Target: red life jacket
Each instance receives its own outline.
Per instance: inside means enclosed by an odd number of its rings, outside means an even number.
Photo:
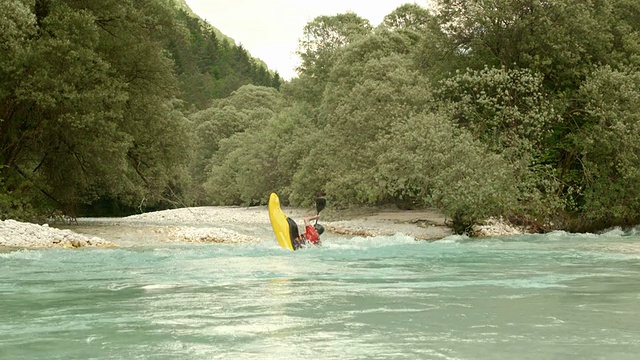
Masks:
[[[315,245],[319,243],[319,235],[316,229],[311,225],[306,225],[305,235],[305,239]]]

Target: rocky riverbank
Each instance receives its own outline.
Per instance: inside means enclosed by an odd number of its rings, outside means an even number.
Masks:
[[[145,238],[153,242],[219,243],[257,242],[263,240],[254,233],[241,231],[242,227],[258,227],[264,230],[263,237],[270,236],[268,212],[265,206],[256,207],[202,207],[175,209],[142,214],[121,218],[113,218],[108,221],[110,226],[132,234],[130,237]],[[446,217],[434,210],[365,209],[334,211],[324,211],[321,221],[329,233],[344,236],[388,236],[400,233],[410,236],[418,240],[438,240],[454,234],[446,224]],[[78,233],[82,228],[72,226],[62,229],[47,225],[40,225],[7,220],[0,222],[0,248],[44,248],[51,247],[70,248],[93,247],[111,247],[122,245],[117,240],[111,241],[112,234],[103,235],[99,233],[87,234]],[[474,229],[482,236],[494,236],[519,234],[518,230],[507,226],[497,221],[489,221],[486,226]],[[284,211],[302,226],[302,219],[313,214],[311,210],[296,208],[283,208]],[[79,219],[81,224],[106,223],[105,219]]]
[[[92,237],[79,234],[67,229],[59,229],[51,227],[47,224],[42,225],[20,222],[12,220],[0,221],[0,246],[6,249],[13,248],[66,248],[95,247],[114,247],[117,245],[98,237]]]

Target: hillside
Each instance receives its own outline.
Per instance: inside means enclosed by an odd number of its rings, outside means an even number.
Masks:
[[[281,81],[279,74],[270,71],[264,62],[254,58],[243,47],[208,23],[203,20],[192,12],[183,0],[176,1],[177,10],[174,21],[175,31],[168,37],[164,39],[166,48],[172,55],[175,66],[175,72],[178,77],[182,98],[188,106],[197,109],[206,109],[212,104],[213,100],[226,97],[242,86],[250,84],[270,87],[279,88]]]
[[[175,5],[177,9],[184,11],[193,17],[198,19],[202,21],[205,25],[205,27],[214,32],[217,38],[221,41],[226,41],[231,44],[238,45],[238,42],[234,39],[228,36],[222,32],[217,28],[206,20],[202,18],[193,11],[186,2],[186,0],[174,0]],[[250,58],[258,64],[263,66],[268,69],[268,65],[263,61],[261,59],[254,57],[249,54]],[[275,72],[269,71],[273,74]]]
[[[203,19],[194,12],[193,11],[186,2],[186,0],[173,0],[175,5],[177,9],[184,11],[193,17],[201,20],[206,23],[207,27],[213,31],[216,35],[218,39],[227,41],[233,44],[236,44],[235,40],[228,36],[224,34],[218,29],[214,26]]]

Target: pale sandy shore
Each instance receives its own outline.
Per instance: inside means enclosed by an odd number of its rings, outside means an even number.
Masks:
[[[0,251],[15,248],[44,248],[57,247],[61,248],[100,247],[112,247],[116,245],[99,237],[82,235],[67,229],[60,229],[51,227],[47,224],[42,225],[15,221],[13,220],[0,221]]]
[[[363,209],[356,211],[335,211],[321,217],[321,222],[328,231],[339,234],[350,235],[369,236],[392,235],[399,233],[414,237],[418,240],[429,240],[440,239],[453,234],[450,228],[445,225],[445,216],[433,210],[414,210]],[[203,207],[169,210],[136,215],[124,218],[127,222],[185,224],[216,224],[225,225],[237,223],[250,224],[269,224],[268,212],[265,206],[257,207]],[[298,208],[283,208],[283,211],[301,226],[304,218],[315,215],[312,211]]]
[[[81,218],[71,224],[41,225],[10,220],[0,221],[0,253],[19,249],[154,246],[165,243],[248,243],[274,239],[266,206],[253,207],[195,207],[160,211],[120,218]],[[417,240],[438,240],[453,235],[444,215],[435,210],[401,210],[389,208],[367,208],[351,210],[324,210],[320,221],[328,232],[322,236],[346,238],[357,237],[391,236],[398,234],[407,235]],[[487,237],[524,234],[524,230],[510,226],[499,220],[489,219],[484,224],[473,229],[476,236]],[[640,253],[640,245],[608,241],[597,245],[588,245],[594,250],[621,253]],[[286,214],[292,218],[302,227],[303,218],[314,215],[314,210],[297,208],[283,208]]]
[[[266,237],[270,226],[267,210],[265,206],[251,207],[219,207],[198,207],[167,210],[147,213],[121,218],[101,219],[97,218],[77,219],[84,227],[107,223],[127,234],[144,233],[145,237],[154,239],[159,242],[250,242],[261,241],[260,237],[242,230],[243,226],[263,228]],[[451,229],[445,225],[445,217],[434,210],[414,211],[407,211],[388,209],[363,209],[356,211],[328,212],[327,216],[322,214],[321,222],[329,233],[367,237],[402,233],[418,240],[434,240],[443,238],[452,234]],[[113,231],[104,237],[99,233],[82,233],[83,227],[68,226],[62,229],[46,225],[39,225],[8,220],[0,222],[0,251],[12,248],[83,247],[110,247],[120,245],[118,241],[104,240],[113,237]],[[282,208],[285,212],[302,226],[302,218],[314,215],[312,210],[296,208]]]
[[[72,225],[56,224],[51,226],[26,223],[10,220],[0,221],[0,252],[9,248],[37,248],[60,247],[66,248],[131,246],[171,242],[204,243],[221,243],[258,242],[272,235],[266,206],[242,207],[208,206],[176,209],[152,212],[120,218],[80,218]],[[329,210],[322,213],[321,222],[329,234],[344,236],[355,236],[370,237],[403,234],[418,240],[438,240],[454,234],[444,215],[434,209],[412,210],[402,210],[391,208],[360,208],[349,210]],[[510,226],[500,221],[489,219],[484,226],[474,228],[475,235],[480,237],[523,234],[522,230]],[[315,215],[313,210],[297,208],[283,208],[284,212],[302,227],[304,218]]]

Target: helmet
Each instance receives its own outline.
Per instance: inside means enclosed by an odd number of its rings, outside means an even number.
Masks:
[[[319,224],[315,224],[314,227],[318,233],[319,235],[323,234],[324,230],[325,230],[323,226]]]

